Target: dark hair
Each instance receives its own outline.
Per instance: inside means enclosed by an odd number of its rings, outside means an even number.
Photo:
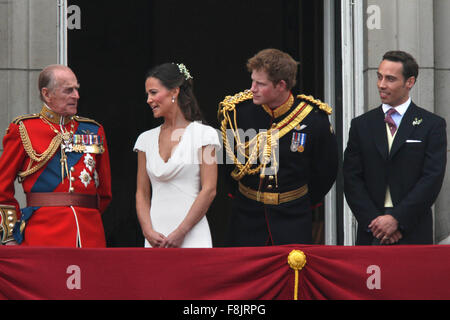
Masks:
[[[165,63],[152,68],[146,75],[146,79],[152,77],[158,79],[164,87],[170,90],[179,87],[180,89],[178,97],[178,102],[181,110],[186,120],[190,121],[203,120],[203,117],[196,98],[193,92],[193,78],[186,79],[187,76],[181,72],[177,64],[173,63]]]
[[[396,62],[401,62],[403,66],[403,75],[405,79],[405,81],[411,77],[415,77],[415,80],[417,80],[419,71],[419,69],[418,65],[416,61],[412,55],[406,52],[402,51],[387,51],[383,56],[383,60],[386,60]]]
[[[290,55],[277,49],[270,48],[262,50],[247,61],[247,69],[251,72],[254,70],[258,71],[262,70],[266,72],[270,81],[276,85],[282,80],[286,81],[287,89],[290,90],[295,86],[298,66],[298,62],[293,59]]]

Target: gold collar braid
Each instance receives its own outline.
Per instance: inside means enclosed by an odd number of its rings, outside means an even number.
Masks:
[[[263,104],[262,107],[269,115],[275,119],[287,113],[292,106],[294,102],[294,98],[291,92],[288,99],[285,103],[284,103],[278,107],[273,109],[268,106],[269,105]]]
[[[62,124],[66,125],[68,123],[73,120],[73,117],[68,117],[62,116],[51,109],[45,105],[44,104],[39,114],[42,117],[48,121],[54,124]]]
[[[224,101],[219,104],[219,117],[222,116],[221,127],[223,141],[227,154],[233,161],[236,167],[231,174],[234,180],[239,180],[246,175],[253,175],[265,169],[267,164],[270,162],[272,166],[277,166],[275,150],[278,144],[278,140],[300,123],[314,108],[305,102],[301,102],[295,109],[278,124],[274,123],[270,129],[258,133],[255,137],[244,143],[240,139],[236,118],[236,105],[242,102],[253,98],[251,91],[247,90],[232,96],[227,96]],[[242,163],[231,149],[227,134],[227,126],[229,125],[236,143],[236,147],[237,153],[245,159],[245,163]],[[256,163],[258,158],[261,159],[260,164],[252,168],[252,165]]]

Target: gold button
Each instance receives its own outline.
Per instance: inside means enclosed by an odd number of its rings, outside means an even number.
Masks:
[[[273,181],[274,180],[274,176],[269,176],[269,181]]]
[[[267,188],[268,189],[270,190],[274,187],[272,185],[268,185]]]
[[[73,172],[75,171],[75,168],[73,167],[71,167],[70,171]]]
[[[69,192],[73,193],[74,192],[74,188],[72,187],[70,187],[69,190]]]

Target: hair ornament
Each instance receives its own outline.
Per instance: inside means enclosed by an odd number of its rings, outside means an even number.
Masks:
[[[186,80],[193,79],[185,65],[181,63],[182,64],[177,64],[179,63],[175,64],[178,66],[180,73],[184,75],[185,79]]]

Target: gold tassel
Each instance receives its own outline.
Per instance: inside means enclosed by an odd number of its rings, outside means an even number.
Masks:
[[[301,271],[306,264],[306,256],[303,251],[297,250],[292,250],[288,256],[288,263],[291,268],[295,270],[295,279],[294,296],[294,300],[298,300],[298,273],[300,269]]]

